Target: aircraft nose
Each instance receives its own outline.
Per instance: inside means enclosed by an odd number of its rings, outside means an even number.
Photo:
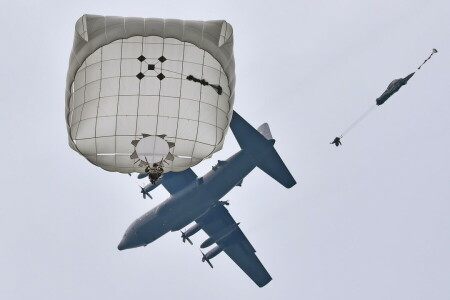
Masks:
[[[119,249],[117,250],[124,250],[125,248],[122,244],[122,242],[120,242],[117,248]]]
[[[119,249],[117,250],[122,250],[127,249],[127,243],[125,237],[124,237],[119,244],[117,248]]]

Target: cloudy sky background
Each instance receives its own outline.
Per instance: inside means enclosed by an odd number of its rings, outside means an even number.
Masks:
[[[450,100],[450,5],[448,1],[282,1],[143,1],[111,1],[15,1],[2,8],[0,23],[2,30],[0,79],[2,92],[0,104],[1,172],[0,231],[0,299],[416,299],[447,299],[450,294]],[[214,270],[202,262],[198,246],[207,236],[202,233],[193,236],[194,246],[182,243],[178,233],[170,233],[147,247],[119,252],[117,246],[127,226],[135,219],[165,199],[169,195],[162,187],[153,192],[154,200],[142,200],[135,178],[100,170],[68,147],[64,113],[65,81],[75,22],[84,13],[107,15],[172,18],[201,20],[224,19],[234,26],[237,83],[235,109],[256,127],[267,120],[277,141],[276,148],[299,183],[288,191],[257,169],[244,180],[243,187],[234,189],[226,198],[232,200],[229,210],[257,251],[258,256],[274,279],[260,290],[224,253],[213,259]],[[431,52],[432,47],[440,50],[394,97],[377,109],[342,139],[343,147],[336,148],[328,143],[370,107],[391,81],[413,72]],[[229,131],[223,150],[193,169],[201,176],[219,159],[225,159],[240,149]]]

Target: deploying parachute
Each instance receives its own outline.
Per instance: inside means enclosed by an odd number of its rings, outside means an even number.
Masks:
[[[164,172],[184,170],[200,162],[222,148],[233,110],[235,77],[232,28],[226,21],[188,21],[169,19],[111,17],[84,15],[76,22],[74,42],[70,58],[66,87],[66,119],[70,147],[94,164],[106,170],[124,173],[144,172],[146,167],[155,163],[163,167]]]
[[[391,82],[381,96],[376,99],[376,105],[372,106],[347,128],[340,136],[335,138],[330,144],[335,144],[336,148],[337,147],[342,144],[340,140],[346,134],[355,126],[360,122],[366,117],[367,117],[372,110],[377,106],[384,104],[391,96],[399,91],[402,86],[407,84],[408,82],[413,76],[416,72],[412,72],[412,73],[403,78],[396,79]],[[429,56],[416,70],[420,70],[423,65],[432,57],[432,55],[438,52],[436,49],[433,49],[431,54]]]
[[[381,96],[376,99],[376,103],[377,105],[381,105],[385,102],[395,93],[399,91],[402,86],[407,84],[408,80],[416,73],[414,72],[403,78],[401,78],[393,80],[388,86],[386,90]]]

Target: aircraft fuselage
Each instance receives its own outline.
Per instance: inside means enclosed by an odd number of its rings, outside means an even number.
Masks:
[[[118,246],[119,251],[120,250],[144,246],[154,241],[168,232],[180,230],[197,219],[204,214],[256,167],[257,163],[264,158],[265,154],[274,145],[274,140],[267,140],[267,144],[255,151],[251,151],[243,149],[238,152],[225,161],[223,161],[206,174],[171,196],[165,201],[134,221],[126,231],[121,242]]]

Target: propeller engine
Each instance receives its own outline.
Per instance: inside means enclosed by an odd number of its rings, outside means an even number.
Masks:
[[[180,231],[182,235],[181,236],[183,243],[185,243],[186,239],[192,246],[193,244],[192,242],[186,234],[186,232]]]
[[[202,262],[205,262],[206,261],[212,269],[213,267],[213,266],[208,257],[200,250],[200,251],[202,254]]]
[[[191,245],[193,245],[192,241],[188,238],[198,232],[201,228],[201,225],[198,223],[197,223],[191,227],[184,232],[182,231],[180,231],[182,235],[181,236],[183,243],[187,240]]]
[[[216,256],[224,250],[225,249],[220,246],[216,246],[205,254],[200,250],[200,251],[202,254],[202,262],[206,262],[205,261],[209,264],[211,268],[213,268],[213,264],[209,261]]]
[[[145,187],[143,187],[139,185],[140,189],[141,187],[141,192],[143,195],[143,199],[146,199],[146,195],[147,196],[151,199],[153,199],[151,195],[150,195],[148,191],[145,190]]]

